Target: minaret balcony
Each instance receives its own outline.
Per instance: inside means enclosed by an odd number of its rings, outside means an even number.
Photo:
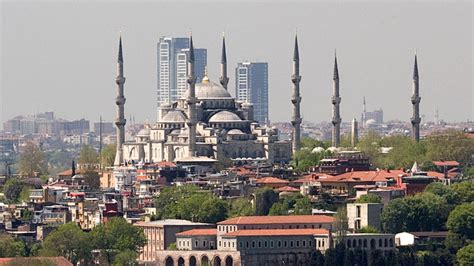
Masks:
[[[117,97],[116,100],[116,105],[124,105],[126,101],[127,100],[123,97]]]
[[[115,121],[115,125],[118,126],[124,126],[126,123],[126,119],[122,118],[123,119],[118,119]]]
[[[333,95],[332,99],[332,103],[333,105],[340,104],[341,100],[341,97],[334,97]]]
[[[412,104],[416,104],[420,103],[421,99],[421,97],[417,96],[412,96],[411,99]]]
[[[187,78],[187,83],[190,84],[195,84],[196,82],[196,77],[193,75],[189,76]]]
[[[420,124],[421,120],[421,118],[419,117],[412,117],[411,119],[411,123],[414,125]]]
[[[301,102],[301,97],[299,96],[297,97],[293,97],[291,100],[292,104],[297,104]]]
[[[126,78],[122,76],[118,76],[116,79],[116,84],[119,85],[123,85],[125,82]]]
[[[341,123],[341,118],[333,118],[332,120],[332,124],[335,125],[337,125]]]
[[[297,75],[292,75],[291,79],[293,83],[299,83],[301,80],[301,76]]]

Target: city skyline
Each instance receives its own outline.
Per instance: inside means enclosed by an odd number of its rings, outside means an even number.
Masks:
[[[138,121],[155,121],[156,101],[152,101],[156,92],[156,50],[158,38],[165,35],[183,36],[191,24],[196,47],[207,47],[210,79],[217,83],[221,28],[225,26],[229,67],[246,60],[269,62],[269,109],[272,122],[290,121],[291,105],[291,54],[294,31],[297,26],[300,41],[302,112],[303,120],[314,122],[331,121],[331,91],[333,50],[337,47],[341,87],[341,118],[346,124],[361,114],[361,99],[365,95],[371,109],[382,107],[387,121],[396,118],[409,123],[411,115],[411,76],[414,51],[418,49],[421,103],[422,122],[433,121],[435,109],[439,109],[441,119],[452,121],[472,120],[472,64],[469,60],[469,47],[472,41],[462,33],[469,30],[469,12],[464,4],[365,4],[367,11],[359,6],[344,6],[316,3],[298,4],[288,12],[286,22],[275,23],[275,18],[283,13],[278,3],[270,5],[274,15],[268,18],[274,25],[260,28],[270,37],[257,37],[242,24],[238,25],[231,13],[223,25],[213,25],[211,21],[193,22],[198,14],[189,13],[190,19],[172,27],[170,23],[142,36],[136,35],[149,26],[156,26],[145,7],[163,7],[172,13],[177,6],[167,3],[152,4],[148,3],[130,11],[131,14],[144,13],[143,18],[137,22],[119,16],[127,13],[127,3],[115,5],[75,4],[73,14],[88,10],[93,11],[90,18],[94,22],[99,11],[108,8],[119,13],[111,16],[114,22],[89,30],[87,22],[65,22],[73,28],[58,35],[59,26],[50,25],[53,20],[63,18],[73,10],[66,5],[55,3],[63,12],[55,12],[52,19],[31,25],[36,16],[50,13],[44,7],[53,4],[2,3],[3,24],[2,57],[2,108],[0,118],[3,122],[16,115],[52,110],[66,118],[86,118],[94,122],[100,114],[107,120],[113,120],[115,107],[109,101],[114,95],[114,73],[110,71],[116,40],[121,28],[126,48],[127,71],[127,108],[125,116],[134,115]],[[349,21],[351,10],[360,15],[366,12],[369,18],[361,18],[352,25],[358,36],[349,30],[340,30],[346,26],[329,21],[338,11]],[[220,19],[219,11],[228,8],[243,8],[233,4],[225,4],[221,7],[209,4],[191,4],[196,12],[207,7]],[[437,27],[436,15],[442,12],[455,16],[448,24]],[[248,16],[254,20],[263,9],[263,5],[246,3],[245,6],[255,6]],[[34,17],[21,23],[21,34],[13,32],[13,27],[27,14]],[[377,27],[378,22],[387,30],[367,38]],[[384,8],[381,14],[374,14],[385,5],[399,8],[394,12]],[[70,107],[73,102],[87,102],[86,108]],[[318,8],[332,12],[320,19]],[[415,20],[418,11],[427,19],[421,21]],[[400,36],[407,39],[397,44],[391,43]],[[323,22],[316,29],[310,29],[314,22]],[[230,84],[235,83],[235,76],[230,73]],[[169,14],[164,14],[167,20],[173,21]],[[69,58],[63,67],[63,57]],[[32,46],[30,41],[36,41],[37,46]],[[246,44],[245,38],[254,40]],[[320,32],[328,35],[319,38]]]

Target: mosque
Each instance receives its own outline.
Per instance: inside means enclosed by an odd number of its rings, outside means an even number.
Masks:
[[[207,73],[201,81],[197,84],[194,74],[194,51],[192,37],[190,37],[190,48],[187,65],[187,90],[179,100],[162,106],[159,119],[154,125],[147,125],[136,136],[134,141],[125,141],[123,132],[125,123],[124,114],[125,99],[123,95],[123,84],[124,86],[122,44],[121,39],[119,45],[118,76],[116,80],[118,87],[118,94],[116,102],[118,108],[116,124],[117,128],[117,153],[115,163],[116,167],[127,162],[139,162],[148,163],[164,161],[183,163],[190,162],[196,163],[200,162],[209,163],[226,160],[264,161],[270,163],[280,163],[290,161],[292,153],[292,142],[279,140],[278,129],[260,125],[254,120],[252,103],[236,101],[227,90],[227,65],[225,41],[223,38],[221,62],[221,76],[218,84],[209,80]],[[298,86],[298,114],[299,112],[299,84]],[[297,42],[295,47],[297,51]]]

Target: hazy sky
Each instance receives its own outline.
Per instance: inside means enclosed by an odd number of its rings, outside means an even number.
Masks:
[[[408,121],[411,114],[412,75],[414,51],[418,51],[421,93],[421,111],[427,121],[433,119],[435,108],[439,109],[440,118],[451,121],[463,121],[474,118],[473,83],[473,3],[384,3],[366,2],[310,3],[280,2],[276,3],[224,2],[103,2],[99,3],[75,1],[71,2],[16,3],[1,2],[1,107],[0,120],[4,121],[15,115],[54,110],[58,116],[68,119],[86,118],[96,122],[101,114],[107,121],[115,117],[115,84],[118,37],[121,30],[124,42],[126,115],[134,114],[137,121],[156,121],[156,43],[161,35],[186,36],[192,30],[196,47],[208,48],[208,61],[211,80],[217,81],[222,30],[226,32],[230,80],[229,89],[234,94],[234,69],[237,63],[244,60],[269,62],[269,92],[270,120],[275,121],[288,121],[291,116],[291,61],[296,27],[300,41],[302,106],[303,119],[316,122],[330,120],[333,63],[334,49],[337,49],[341,91],[341,117],[346,122],[361,116],[362,97],[366,95],[368,111],[382,107],[386,120],[397,118]]]

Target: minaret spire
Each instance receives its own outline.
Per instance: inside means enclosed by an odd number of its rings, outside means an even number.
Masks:
[[[300,85],[301,77],[299,74],[299,52],[297,35],[295,33],[295,40],[293,58],[293,73],[291,78],[293,85],[293,93],[291,101],[293,105],[293,111],[292,124],[293,128],[292,137],[292,148],[293,156],[300,148],[301,144],[300,135],[301,137],[300,129],[301,121],[302,121],[300,113],[300,104],[301,100],[300,91]]]
[[[337,60],[337,55],[335,54],[334,68],[333,79],[333,95],[332,99],[333,109],[333,115],[332,122],[333,126],[332,135],[332,146],[335,147],[339,147],[340,143],[340,125],[341,121],[340,112],[340,106],[341,98],[339,94],[339,74]]]
[[[116,156],[114,163],[115,166],[120,166],[123,162],[123,145],[125,141],[125,126],[126,122],[124,114],[124,105],[126,101],[124,94],[124,85],[125,81],[124,72],[124,64],[122,46],[122,39],[120,35],[119,42],[119,46],[117,66],[117,75],[116,79],[117,89],[117,96],[115,101],[117,106],[117,117],[115,123],[117,130]]]
[[[421,98],[419,94],[419,79],[418,70],[417,55],[415,51],[414,67],[413,74],[413,94],[411,98],[411,100],[413,107],[413,114],[411,119],[412,129],[412,138],[417,142],[419,142],[420,138],[420,121],[421,123],[419,104],[421,100]]]
[[[226,52],[225,37],[223,32],[222,42],[222,46],[221,63],[221,73],[220,82],[223,87],[227,90],[228,86],[229,79],[227,75],[227,61]]]
[[[197,101],[195,97],[195,87],[196,79],[194,71],[195,66],[194,49],[192,35],[190,35],[190,41],[189,56],[187,66],[187,80],[189,93],[186,102],[188,106],[188,117],[187,121],[188,131],[188,156],[195,156],[196,150],[195,151],[196,141],[196,126],[197,122],[195,106]]]

